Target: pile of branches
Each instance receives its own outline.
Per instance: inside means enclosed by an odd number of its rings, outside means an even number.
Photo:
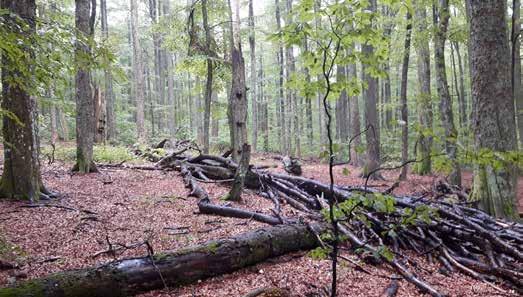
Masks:
[[[245,182],[246,187],[258,191],[259,195],[273,202],[272,214],[263,214],[227,206],[213,204],[207,193],[199,183],[232,183],[237,164],[230,159],[220,156],[199,154],[192,156],[179,151],[173,153],[156,163],[153,167],[162,170],[179,170],[186,185],[191,191],[190,196],[198,198],[199,212],[224,216],[251,219],[273,225],[301,222],[325,221],[322,210],[326,209],[328,198],[337,201],[338,224],[339,230],[348,243],[348,250],[359,252],[363,259],[373,258],[375,263],[387,263],[403,277],[421,290],[434,296],[444,296],[409,268],[419,266],[415,259],[404,252],[426,257],[430,263],[438,261],[441,265],[440,273],[448,276],[455,272],[460,272],[482,281],[499,291],[506,292],[499,283],[518,292],[523,293],[523,224],[496,219],[462,202],[453,203],[444,198],[454,192],[440,193],[435,197],[394,196],[368,187],[353,187],[334,185],[332,192],[329,185],[313,179],[270,172],[264,168],[250,166]],[[281,209],[283,204],[289,205],[299,213],[298,217],[288,218],[283,216]],[[329,241],[323,242],[325,248],[329,247]]]

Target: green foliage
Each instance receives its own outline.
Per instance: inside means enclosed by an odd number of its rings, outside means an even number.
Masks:
[[[129,150],[128,148],[119,146],[113,146],[95,145],[93,151],[93,158],[95,162],[104,163],[119,163],[123,162],[136,161],[137,159]],[[74,162],[76,159],[76,148],[71,146],[57,146],[54,152],[55,158],[57,160],[69,162]],[[52,147],[48,146],[42,147],[42,155],[52,155]]]
[[[308,253],[309,257],[310,257],[315,260],[325,260],[331,252],[332,251],[328,248],[319,247],[312,250]]]

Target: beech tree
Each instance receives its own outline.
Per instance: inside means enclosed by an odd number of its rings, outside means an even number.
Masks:
[[[143,74],[142,49],[138,32],[138,21],[137,0],[130,0],[131,35],[133,52],[132,56],[133,60],[132,64],[133,70],[133,81],[134,81],[132,94],[136,103],[136,123],[138,143],[144,143],[147,137],[146,134],[144,108],[145,110],[144,101],[144,83]]]
[[[445,151],[449,160],[450,164],[449,182],[455,185],[461,185],[461,173],[460,166],[457,159],[457,141],[458,133],[455,127],[452,105],[452,99],[450,95],[449,90],[446,72],[445,54],[444,54],[449,18],[449,0],[439,0],[438,4],[433,4],[434,21],[434,25],[437,26],[434,45],[435,49],[435,65],[438,94],[440,98],[440,104],[439,106],[442,124],[445,133],[444,138]]]
[[[8,10],[11,14],[3,16],[5,27],[10,34],[21,37],[27,40],[16,49],[30,54],[23,56],[23,60],[15,60],[7,54],[2,55],[1,73],[2,95],[1,105],[3,116],[2,132],[4,147],[4,155],[3,172],[0,182],[0,197],[4,198],[21,199],[35,201],[41,198],[47,199],[53,196],[45,187],[41,179],[38,144],[37,109],[35,100],[28,90],[29,86],[18,84],[31,78],[34,73],[34,68],[32,58],[34,53],[31,40],[36,28],[36,6],[34,0],[1,0],[0,8]]]
[[[474,143],[477,158],[474,171],[473,193],[471,197],[471,201],[479,201],[480,207],[494,216],[514,219],[518,217],[516,203],[517,172],[514,159],[509,157],[509,153],[517,150],[514,102],[511,83],[511,67],[508,31],[505,19],[506,5],[505,1],[487,1],[471,0],[470,5],[471,11],[470,34],[471,49],[472,95],[474,99],[475,117],[473,121]]]
[[[95,137],[96,124],[95,109],[95,97],[92,90],[90,64],[91,58],[91,45],[94,32],[94,27],[96,12],[96,1],[84,0],[75,0],[75,23],[78,36],[75,49],[75,57],[76,75],[75,79],[76,89],[76,144],[77,142],[76,164],[73,169],[81,173],[98,172],[93,160],[93,148]]]

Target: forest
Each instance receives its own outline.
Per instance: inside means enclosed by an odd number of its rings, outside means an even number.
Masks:
[[[221,296],[257,297],[414,296],[523,296],[523,92],[521,46],[521,0],[0,0],[0,151],[0,297]]]

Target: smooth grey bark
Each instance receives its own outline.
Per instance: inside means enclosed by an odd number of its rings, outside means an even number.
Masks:
[[[336,118],[336,136],[342,143],[346,143],[349,138],[349,125],[348,102],[348,95],[346,89],[343,89],[340,93],[338,100],[336,102],[335,116]],[[338,65],[336,73],[336,81],[339,82],[347,81],[347,70],[344,65]]]
[[[289,125],[288,123],[289,131],[292,126],[292,130],[293,138],[289,133],[288,144],[289,155],[290,154],[300,157],[301,155],[300,123],[300,113],[296,91],[291,87],[287,87],[287,100],[290,111],[289,116]],[[286,79],[288,84],[291,80],[293,75],[296,71],[296,68],[294,56],[294,49],[292,45],[288,45],[286,48]],[[288,25],[293,23],[292,8],[292,0],[286,0],[286,14],[285,23]]]
[[[14,78],[23,81],[31,79],[21,72],[11,65],[18,63],[27,67],[26,71],[32,76],[34,69],[31,65],[34,51],[31,47],[27,46],[22,49],[30,55],[20,58],[25,60],[12,61],[5,54],[1,58],[1,74],[2,96],[1,107],[3,111],[9,112],[17,118],[3,115],[2,133],[4,145],[3,173],[0,182],[0,198],[23,199],[34,201],[39,199],[41,195],[47,193],[41,179],[39,158],[37,114],[38,110],[35,99],[28,93],[24,86],[12,82]],[[28,38],[35,33],[36,25],[35,21],[36,13],[35,0],[0,0],[0,8],[8,10],[12,15],[16,15],[20,19],[4,14],[4,21],[5,29],[8,33],[17,34]],[[24,22],[27,26],[24,30],[20,22]]]
[[[131,27],[131,31],[133,50],[133,91],[132,93],[135,98],[136,106],[136,116],[137,138],[138,143],[145,143],[147,137],[146,133],[144,115],[144,81],[143,76],[144,70],[142,58],[142,49],[139,37],[138,25],[139,23],[137,7],[137,0],[130,0]],[[151,115],[154,116],[154,111]]]
[[[412,15],[408,9],[406,15],[406,20],[407,24],[405,36],[404,49],[402,65],[402,76],[400,96],[401,110],[401,118],[403,122],[402,131],[402,161],[405,165],[408,160],[408,112],[407,97],[408,75],[408,71],[410,55],[410,49],[412,30]],[[407,171],[408,167],[406,165],[402,167],[399,179],[402,180],[406,180],[407,176]]]
[[[164,58],[165,74],[167,82],[167,113],[167,124],[168,130],[170,137],[174,138],[176,130],[176,106],[175,85],[174,76],[172,72],[174,67],[174,54],[168,51],[169,50],[164,50]],[[170,1],[164,1],[163,6],[164,16],[170,17],[171,13]]]
[[[523,87],[521,81],[521,73],[522,75],[521,66],[520,50],[521,44],[521,27],[520,12],[521,0],[513,0],[512,29],[511,39],[512,47],[512,85],[516,108],[516,114],[517,128],[519,136],[519,145],[520,149],[523,148]]]
[[[307,129],[307,138],[309,148],[312,152],[314,140],[313,117],[313,107],[312,109],[313,94],[308,91],[308,88],[305,95],[306,107]],[[311,77],[309,68],[305,67],[304,71],[305,73],[305,77],[307,86],[310,86],[311,82]],[[307,39],[305,37],[304,42],[304,51],[307,52],[309,51],[309,44]]]
[[[75,79],[76,97],[76,142],[77,146],[76,155],[76,164],[73,169],[81,173],[86,173],[98,171],[93,161],[93,148],[95,137],[96,122],[95,115],[95,105],[91,81],[90,62],[85,58],[91,56],[91,49],[89,44],[93,37],[94,31],[94,19],[91,14],[95,9],[90,0],[75,0],[75,24],[78,37],[75,46],[75,58],[76,74]]]
[[[442,124],[444,131],[444,136],[445,150],[450,163],[450,171],[448,179],[451,184],[457,185],[461,185],[461,171],[459,163],[457,159],[457,141],[458,133],[455,127],[452,106],[452,99],[449,92],[446,71],[445,55],[444,53],[449,17],[449,13],[448,0],[440,0],[438,5],[434,4],[434,21],[437,28],[435,36],[435,65],[437,81],[437,89],[440,99],[440,103],[439,107]]]
[[[431,77],[430,56],[429,37],[426,33],[427,23],[427,17],[426,8],[421,0],[415,2],[417,28],[415,46],[417,53],[418,92],[417,99],[417,105],[418,119],[420,126],[420,130],[418,133],[417,158],[420,162],[416,165],[414,169],[417,174],[424,175],[429,175],[432,171],[432,161],[431,157],[433,141],[433,108],[431,90]]]
[[[362,159],[357,149],[361,146],[361,121],[359,104],[359,100],[358,96],[352,96],[349,100],[350,124],[350,138],[353,139],[350,150],[350,156],[351,164],[359,167],[362,163]],[[356,64],[350,64],[348,67],[348,74],[352,80],[357,80],[357,68]]]
[[[115,98],[113,90],[113,83],[112,74],[110,69],[104,69],[104,83],[105,91],[104,93],[106,105],[106,140],[110,141],[115,139],[116,135],[115,108]],[[101,5],[100,9],[101,13],[101,17],[102,37],[107,41],[109,37],[108,21],[107,12],[107,0],[100,0]]]
[[[278,95],[277,102],[279,102],[278,107],[278,127],[279,125],[278,134],[280,142],[280,152],[287,154],[288,152],[287,138],[286,117],[284,90],[284,52],[282,42],[283,41],[279,40],[277,45],[279,46],[277,60],[279,67],[278,90]],[[275,10],[276,26],[277,32],[280,32],[282,28],[281,25],[281,20],[280,5],[279,0],[275,0]]]
[[[384,117],[384,125],[388,131],[392,131],[393,117],[392,99],[391,82],[391,76],[392,74],[390,70],[390,58],[388,56],[384,66],[384,70],[387,76],[384,79],[384,86],[382,99],[384,112],[382,112]],[[392,22],[388,22],[384,27],[384,35],[390,38],[392,34],[393,25]],[[393,14],[391,12],[389,7],[384,5],[383,8],[385,15],[392,18]]]
[[[209,132],[210,126],[211,108],[213,80],[213,63],[211,59],[211,30],[208,23],[208,5],[207,0],[202,0],[202,6],[201,4],[202,13],[203,25],[205,33],[205,48],[207,57],[206,62],[207,69],[207,73],[205,89],[204,109],[203,124],[203,152],[208,154],[210,146],[210,139]]]
[[[460,99],[459,103],[460,117],[460,122],[462,123],[462,127],[466,128],[469,127],[469,112],[467,106],[467,98],[465,90],[464,75],[464,68],[460,49],[458,41],[453,43],[455,52],[457,58],[457,62],[459,73],[459,89]]]
[[[473,121],[474,141],[475,150],[480,162],[475,164],[473,188],[473,192],[469,199],[473,201],[479,201],[480,207],[493,216],[514,219],[518,218],[516,203],[517,175],[515,164],[509,161],[490,159],[485,160],[485,152],[500,154],[517,150],[514,102],[511,83],[511,67],[509,41],[505,18],[506,2],[491,0],[470,0],[471,16],[470,31],[472,70],[472,95],[474,99],[475,117]],[[501,166],[493,163],[501,162]]]
[[[463,129],[466,127],[466,115],[465,106],[464,102],[463,95],[459,86],[457,69],[456,60],[455,47],[453,42],[451,42],[451,66],[451,70],[453,81],[453,88],[458,102],[459,122],[459,127]]]
[[[378,172],[373,172],[380,166],[380,130],[377,111],[378,89],[378,82],[377,78],[371,76],[367,71],[367,66],[363,64],[363,70],[364,80],[367,84],[367,88],[364,93],[365,95],[365,121],[367,129],[365,134],[366,136],[366,153],[365,164],[363,170],[363,176],[370,176],[371,179],[377,179],[382,178]],[[362,46],[362,51],[365,56],[372,56],[374,53],[374,47],[367,43]],[[368,8],[371,12],[376,12],[377,6],[376,0],[370,0]]]
[[[255,32],[255,25],[253,4],[253,0],[249,0],[248,5],[249,17],[248,15],[249,35],[250,59],[250,81],[251,93],[252,123],[252,145],[251,147],[253,152],[257,152],[258,132],[258,113],[257,90],[257,84],[256,61],[256,55]]]

